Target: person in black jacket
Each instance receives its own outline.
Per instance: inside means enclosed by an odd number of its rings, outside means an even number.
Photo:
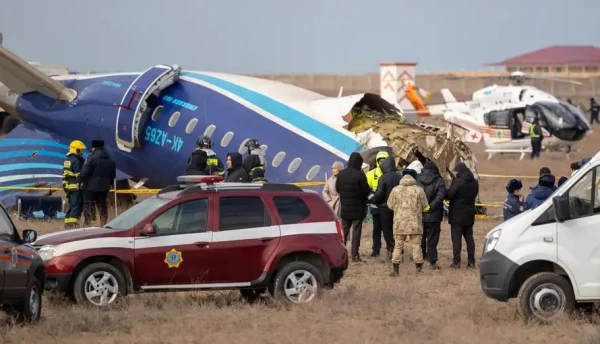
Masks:
[[[468,261],[467,268],[475,268],[475,245],[473,235],[473,228],[475,216],[475,203],[479,188],[478,182],[469,169],[463,162],[459,162],[455,167],[456,175],[446,193],[446,199],[450,202],[449,207],[448,221],[451,226],[451,237],[453,248],[453,262],[451,267],[460,269],[461,263],[462,237],[464,237],[467,247]]]
[[[397,171],[396,164],[393,157],[389,157],[384,159],[380,166],[383,173],[379,179],[377,188],[372,199],[370,201],[378,207],[380,219],[380,223],[384,239],[386,243],[386,247],[389,259],[391,260],[394,245],[393,230],[393,212],[387,205],[387,201],[393,188],[398,185],[402,177]]]
[[[353,262],[358,262],[362,261],[359,255],[360,242],[362,231],[362,225],[366,216],[367,208],[366,204],[371,192],[366,176],[361,169],[363,162],[362,156],[358,152],[353,152],[350,156],[348,162],[347,167],[339,172],[335,186],[339,194],[341,207],[340,216],[342,220],[342,224],[344,237],[344,245],[346,245],[348,237],[350,233],[350,228],[352,228],[351,254]]]
[[[443,202],[445,198],[446,188],[444,181],[440,174],[438,167],[431,161],[427,161],[424,165],[421,173],[418,177],[418,180],[423,187],[430,207],[429,211],[423,213],[423,227],[424,231],[421,243],[421,249],[424,257],[426,257],[430,264],[432,269],[436,270],[440,269],[437,263],[438,257],[437,246],[439,242],[441,227],[441,223],[443,219]]]
[[[186,167],[185,174],[188,175],[207,175],[207,169],[208,165],[207,163],[208,159],[208,155],[206,151],[202,147],[203,141],[199,138],[196,143],[198,147],[193,151],[188,159],[188,166]]]
[[[543,132],[542,127],[539,122],[539,118],[536,116],[531,124],[529,133],[530,137],[532,150],[531,153],[531,159],[539,158],[542,147],[543,136]]]
[[[250,182],[248,174],[242,165],[243,161],[241,153],[236,152],[228,153],[226,161],[227,167],[227,177],[226,182]]]
[[[96,207],[99,207],[100,217],[100,226],[102,226],[108,221],[107,200],[107,196],[116,177],[116,165],[104,148],[104,140],[93,140],[91,144],[92,152],[86,160],[79,175],[78,184],[83,191],[84,201],[84,227],[89,226],[91,222],[96,220]]]

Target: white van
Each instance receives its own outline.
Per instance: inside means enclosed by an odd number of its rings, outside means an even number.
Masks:
[[[496,300],[505,302],[512,298],[518,298],[520,313],[527,318],[536,318],[545,322],[551,322],[577,306],[589,305],[600,300],[600,189],[600,151],[572,176],[542,204],[533,210],[529,210],[495,227],[487,234],[480,265],[480,282],[485,295]]]

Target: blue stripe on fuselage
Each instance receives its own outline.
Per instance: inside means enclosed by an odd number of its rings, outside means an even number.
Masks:
[[[349,156],[353,152],[364,148],[357,141],[347,136],[333,128],[298,111],[280,102],[261,94],[243,87],[215,77],[193,72],[182,72],[181,75],[209,83],[235,95],[245,100],[296,127]]]

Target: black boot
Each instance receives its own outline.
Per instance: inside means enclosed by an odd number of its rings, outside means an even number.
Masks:
[[[438,262],[433,262],[431,263],[430,263],[432,271],[433,270],[440,270],[440,266],[436,263]]]
[[[419,273],[423,272],[422,271],[423,263],[415,263],[416,268],[416,272]]]
[[[399,275],[399,264],[393,264],[393,270],[390,274],[389,276],[392,277],[398,277]]]

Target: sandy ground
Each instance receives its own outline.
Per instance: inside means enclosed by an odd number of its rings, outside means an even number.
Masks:
[[[366,263],[351,264],[346,275],[334,290],[326,292],[320,300],[311,305],[285,308],[268,300],[254,305],[244,303],[237,292],[200,292],[168,294],[144,294],[129,296],[124,304],[104,310],[81,307],[45,297],[42,320],[38,325],[29,327],[14,326],[8,318],[0,318],[0,343],[275,343],[279,344],[290,343],[480,343],[484,341],[498,343],[600,343],[600,332],[597,318],[576,316],[552,326],[526,324],[517,316],[515,302],[502,303],[486,298],[481,292],[477,270],[452,270],[448,268],[451,260],[451,248],[448,225],[444,224],[439,247],[441,271],[426,270],[422,276],[416,276],[413,264],[408,260],[401,266],[401,278],[388,278],[390,267],[383,258],[367,258]],[[540,167],[547,166],[557,175],[570,175],[569,163],[594,154],[600,139],[599,133],[594,133],[581,144],[581,151],[572,154],[570,161],[560,154],[544,155],[540,161],[517,160],[515,156],[494,156],[489,162],[483,152],[483,145],[474,146],[474,151],[479,160],[478,168],[480,173],[504,175],[537,175]],[[505,194],[504,188],[507,178],[486,178],[481,181],[481,199],[490,202],[503,201]],[[475,226],[477,259],[481,251],[485,233],[498,224],[499,220],[479,221]],[[43,233],[59,230],[63,225],[59,222],[18,223],[20,228],[34,228]],[[371,248],[371,225],[366,224],[360,253],[367,257]],[[526,188],[535,184],[535,179],[523,179]],[[499,214],[500,208],[490,208],[491,212]]]

